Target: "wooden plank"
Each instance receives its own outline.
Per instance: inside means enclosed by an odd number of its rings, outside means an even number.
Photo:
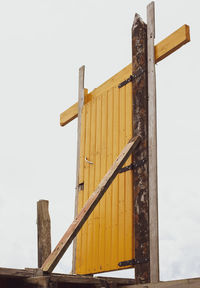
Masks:
[[[0,267],[0,277],[2,277],[7,278],[5,277],[14,278],[19,278],[17,277],[21,278],[32,277],[36,274],[37,269],[20,269],[6,268]]]
[[[24,284],[25,282],[25,287],[43,288],[49,288],[50,276],[40,276],[38,277],[33,277],[25,279]],[[51,287],[52,288],[53,288],[52,284]]]
[[[48,209],[49,205],[49,201],[45,200],[41,200],[37,202],[37,226],[38,246],[38,267],[41,267],[44,262],[51,252],[51,226],[49,213]]]
[[[156,45],[155,46],[155,63],[159,62],[171,54],[184,45],[190,41],[190,33],[189,26],[185,24],[178,29]],[[72,106],[60,114],[60,126],[64,126],[70,122],[78,116],[78,103],[77,103]],[[88,97],[86,101],[90,101],[90,97],[89,99]],[[128,68],[128,67],[133,64],[129,64],[126,68]],[[109,80],[112,81],[112,78]]]
[[[78,117],[78,113],[79,107],[78,102],[77,102],[68,109],[62,113],[60,115],[60,125],[63,126],[64,126],[69,123],[73,120]],[[89,94],[88,93],[88,89],[85,88],[84,91],[84,104],[88,103],[91,99],[91,95]]]
[[[160,42],[155,46],[155,63],[157,63],[165,58],[174,52],[187,43],[190,42],[190,33],[189,26],[185,24],[185,25],[182,26],[177,30],[166,38]]]
[[[78,102],[78,116],[77,135],[77,154],[76,173],[76,179],[75,198],[75,202],[74,219],[75,219],[78,213],[78,202],[79,182],[80,162],[80,153],[81,129],[81,121],[82,113],[84,102],[84,82],[85,70],[85,66],[83,66],[79,68],[79,83]],[[76,259],[76,253],[77,239],[75,239],[73,245],[73,249],[72,268],[72,273],[75,273]]]
[[[45,262],[42,266],[42,270],[45,272],[52,272],[55,267],[69,246],[88,218],[102,197],[109,187],[110,185],[117,175],[120,169],[126,161],[130,155],[136,148],[140,141],[140,137],[136,136],[135,138],[131,139],[129,143],[125,147],[120,154],[110,169],[101,181],[96,190],[92,194],[82,209],[79,214],[70,226],[54,250],[48,257]]]
[[[150,282],[159,282],[159,245],[158,222],[158,202],[157,179],[157,132],[156,97],[156,86],[155,63],[154,43],[155,33],[155,11],[154,2],[151,2],[147,7],[147,29],[148,69],[148,144],[149,166],[149,213],[150,249]]]
[[[137,169],[133,169],[134,212],[135,242],[135,259],[149,259],[149,197],[148,174],[148,119],[147,74],[147,28],[145,24],[138,14],[136,13],[132,29],[132,74],[139,70],[143,70],[143,73],[133,81],[132,89],[133,101],[133,136],[138,135],[142,138],[140,145],[133,157],[133,163],[142,163],[142,165],[138,165]],[[150,280],[150,267],[149,263],[135,265],[135,273],[136,283],[148,283]]]
[[[73,105],[65,111],[64,112],[60,114],[60,125],[63,126],[64,126],[70,122],[77,117],[78,117],[78,103],[76,103]]]
[[[167,281],[156,283],[149,283],[142,285],[125,285],[121,287],[126,288],[199,288],[200,286],[200,278],[195,278],[193,279],[187,279],[181,280]]]

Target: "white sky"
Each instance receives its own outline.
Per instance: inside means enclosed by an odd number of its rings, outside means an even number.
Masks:
[[[143,0],[103,0],[99,1],[95,0],[39,0],[0,0],[0,93],[1,97],[0,114],[0,131],[1,135],[0,150],[0,266],[14,268],[37,267],[36,201],[47,198],[50,202],[50,210],[52,225],[52,247],[53,249],[73,219],[76,153],[76,120],[62,129],[59,125],[59,114],[77,101],[78,81],[78,69],[81,65],[86,64],[86,76],[85,85],[90,91],[131,62],[131,28],[135,12],[139,13],[146,22],[146,5],[150,2]],[[199,80],[198,73],[200,44],[199,35],[199,1],[167,0],[169,1],[156,1],[156,44],[185,23],[191,26],[191,42],[157,65],[158,133],[159,201],[160,247],[160,264],[161,280],[186,278],[200,276],[200,251],[199,247],[200,237],[200,194],[199,181],[200,143]],[[71,268],[71,250],[70,248],[57,267],[55,271],[69,274]],[[121,276],[127,276],[127,272],[121,272]]]

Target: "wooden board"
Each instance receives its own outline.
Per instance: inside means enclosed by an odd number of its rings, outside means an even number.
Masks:
[[[81,149],[80,158],[80,184],[84,183],[78,197],[78,210],[80,211],[85,203],[127,142],[132,138],[132,83],[129,83],[123,87],[118,88],[119,84],[129,77],[132,72],[127,67],[112,77],[112,81],[108,80],[90,93],[92,100],[84,105],[82,117]],[[129,260],[134,258],[134,247],[133,202],[133,178],[132,171],[130,170],[118,175],[109,188],[105,196],[97,206],[84,226],[77,237],[76,270],[76,274],[91,274],[114,270],[125,269],[133,267],[133,265],[123,266],[118,266],[119,262]],[[131,156],[124,165],[127,166],[133,162]]]
[[[155,62],[157,63],[168,56],[169,55],[174,52],[182,46],[190,41],[190,34],[189,27],[188,25],[184,25],[181,27],[173,33],[166,38],[160,42],[155,46]],[[60,126],[64,126],[70,122],[78,116],[78,103],[77,103],[72,106],[60,114]],[[129,64],[127,67],[132,65],[133,64]],[[87,101],[90,100],[89,98]]]
[[[158,207],[157,170],[157,122],[156,99],[156,84],[154,44],[155,32],[155,11],[154,2],[151,2],[147,7],[147,37],[148,71],[148,149],[149,167],[148,171],[149,185],[149,231],[150,237],[149,241],[150,249],[150,282],[159,282],[159,245],[158,222]],[[172,43],[171,39],[168,43]]]
[[[44,262],[51,252],[51,226],[49,213],[48,209],[49,203],[47,200],[41,200],[37,202],[37,221],[38,241],[38,267],[41,267]]]
[[[52,272],[55,267],[62,257],[67,249],[90,215],[113,181],[126,161],[130,155],[135,150],[138,145],[140,141],[140,137],[138,136],[129,141],[129,142],[122,151],[109,170],[101,181],[97,188],[90,197],[76,218],[70,226],[56,247],[43,264],[41,268],[43,272]]]
[[[81,66],[79,70],[79,82],[78,109],[78,116],[77,135],[77,154],[76,173],[76,179],[75,196],[75,200],[74,219],[75,219],[78,213],[78,200],[79,184],[79,180],[80,162],[80,158],[81,138],[81,124],[82,112],[84,104],[84,86],[85,70],[85,66]],[[76,252],[77,240],[75,237],[73,244],[73,249],[72,268],[72,273],[75,273],[75,266],[76,256],[75,258]]]

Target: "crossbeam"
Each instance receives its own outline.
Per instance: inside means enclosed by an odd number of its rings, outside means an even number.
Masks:
[[[185,25],[181,26],[180,28],[163,40],[156,45],[155,46],[155,63],[159,62],[171,54],[184,45],[190,41],[190,33],[189,26],[185,24]],[[60,126],[64,126],[69,123],[78,116],[78,103],[76,103],[62,113],[60,115]],[[87,103],[91,98],[89,93],[88,95],[86,90],[85,89],[85,102],[83,103]],[[127,67],[132,65],[133,64],[129,64]]]
[[[138,145],[140,141],[141,137],[137,136],[132,139],[129,142],[122,151],[118,157],[115,161],[110,169],[107,173],[103,178],[95,191],[91,195],[78,215],[69,227],[64,235],[56,247],[53,251],[48,257],[44,263],[41,268],[45,272],[52,272],[55,267],[62,257],[67,249],[82,227],[98,203],[113,181],[128,158]]]

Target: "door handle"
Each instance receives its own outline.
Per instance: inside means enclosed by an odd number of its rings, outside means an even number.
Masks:
[[[85,161],[90,164],[94,164],[94,163],[88,160],[87,161],[87,157],[85,157]]]

